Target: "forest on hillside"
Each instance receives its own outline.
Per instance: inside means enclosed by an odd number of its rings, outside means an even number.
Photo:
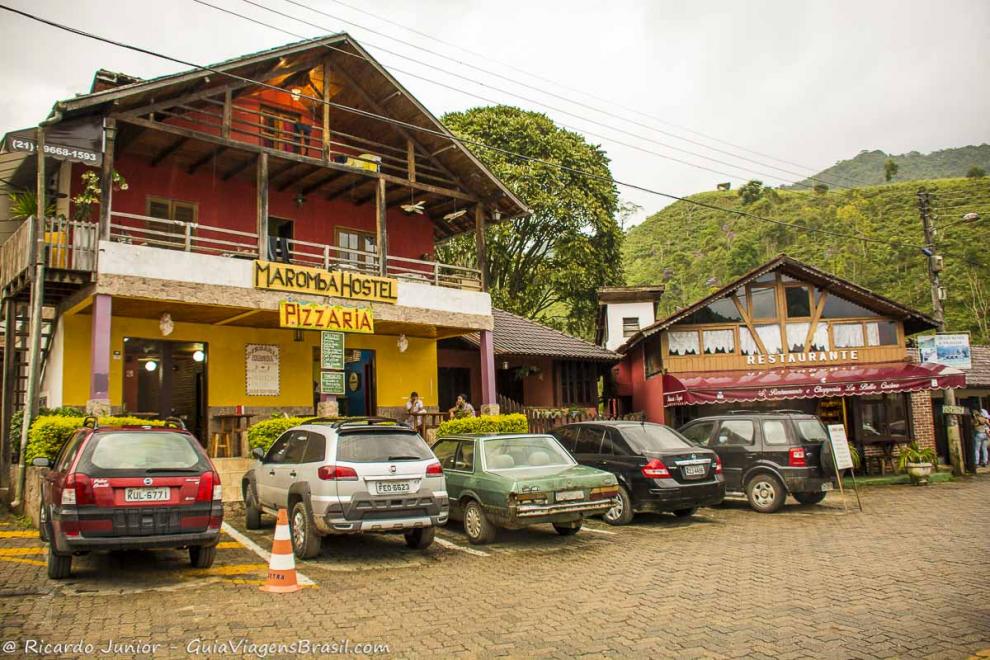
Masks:
[[[672,204],[628,231],[623,248],[625,278],[629,285],[663,283],[666,287],[659,314],[665,316],[693,302],[782,252],[929,314],[932,310],[926,258],[919,250],[924,241],[916,194],[921,187],[932,193],[939,243],[946,262],[942,280],[947,291],[947,322],[950,330],[973,332],[973,342],[990,343],[990,179],[959,178],[909,182],[850,189],[832,189],[825,193],[790,191],[750,186],[757,194],[741,197],[738,191],[705,192],[688,198],[712,206],[743,211],[768,219],[810,228],[800,229],[684,202]],[[906,244],[898,246],[812,231],[818,229]],[[963,214],[977,211],[983,218],[975,223],[958,222]]]

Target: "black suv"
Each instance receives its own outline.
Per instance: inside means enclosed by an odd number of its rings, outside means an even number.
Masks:
[[[551,431],[580,464],[611,472],[619,482],[619,503],[604,515],[604,520],[611,525],[629,524],[636,512],[671,512],[680,517],[692,515],[698,507],[716,505],[724,499],[725,489],[721,465],[716,452],[695,447],[675,431],[665,425],[640,422],[616,421],[575,423]]]
[[[789,492],[801,504],[818,504],[832,488],[834,468],[826,429],[816,416],[796,411],[738,411],[726,414],[695,419],[681,427],[678,431],[698,446],[713,449],[721,457],[727,492],[745,493],[753,510],[765,513],[775,512],[782,507]]]

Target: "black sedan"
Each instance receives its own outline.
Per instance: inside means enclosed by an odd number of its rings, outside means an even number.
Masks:
[[[624,421],[572,423],[552,432],[580,464],[611,472],[618,478],[620,502],[604,515],[604,520],[611,525],[627,525],[637,512],[671,512],[680,517],[693,515],[698,507],[716,505],[724,499],[725,487],[720,459],[712,450],[696,447],[671,428],[660,424]]]

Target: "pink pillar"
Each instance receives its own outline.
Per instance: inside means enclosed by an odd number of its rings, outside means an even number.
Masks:
[[[111,343],[111,296],[104,294],[94,296],[92,311],[91,345],[90,354],[91,366],[90,395],[88,405],[88,412],[99,414],[107,414],[109,410],[109,378]]]
[[[482,330],[480,334],[480,356],[481,378],[482,414],[494,407],[494,414],[497,414],[495,376],[495,363],[492,331]]]

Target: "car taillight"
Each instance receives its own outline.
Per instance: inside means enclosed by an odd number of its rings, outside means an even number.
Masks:
[[[791,467],[806,467],[807,465],[805,451],[804,447],[792,447],[789,451],[788,465]]]
[[[715,460],[715,474],[722,474],[723,470],[722,463],[720,458],[716,453]]]
[[[95,499],[92,487],[92,483],[88,475],[81,473],[70,473],[66,478],[62,492],[61,505],[72,505],[79,506],[95,504]]]
[[[438,462],[433,462],[427,466],[426,471],[426,476],[439,476],[443,475],[442,465]]]
[[[357,473],[353,468],[345,466],[324,465],[318,469],[318,477],[322,480],[357,480]]]
[[[205,502],[222,500],[222,488],[218,474],[212,471],[208,471],[201,474],[196,500],[198,502]]]
[[[659,459],[654,458],[641,468],[641,471],[644,477],[652,479],[667,478],[671,478],[671,473],[662,461]]]

